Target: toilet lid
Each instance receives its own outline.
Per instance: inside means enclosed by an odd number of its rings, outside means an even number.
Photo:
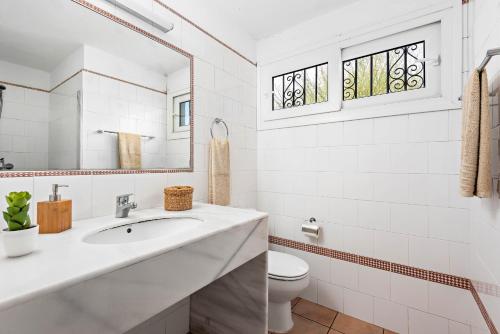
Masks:
[[[268,272],[269,276],[273,278],[286,280],[287,279],[298,279],[302,278],[308,274],[309,270],[309,265],[303,260],[295,256],[289,254],[268,250]]]

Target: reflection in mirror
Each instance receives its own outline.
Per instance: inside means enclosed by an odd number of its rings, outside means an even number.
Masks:
[[[190,168],[192,103],[191,96],[191,62],[188,56],[151,40],[143,35],[68,0],[3,1],[0,5],[0,84],[4,87],[2,112],[0,118],[0,170],[15,170],[132,169],[165,169]],[[163,33],[152,28],[153,33],[161,37]]]

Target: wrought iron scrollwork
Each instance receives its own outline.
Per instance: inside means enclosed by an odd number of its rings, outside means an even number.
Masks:
[[[272,105],[273,110],[277,110],[287,108],[312,104],[314,103],[323,102],[327,100],[322,93],[321,89],[327,90],[327,74],[319,78],[322,69],[326,72],[327,63],[321,64],[301,69],[272,77],[273,90]]]
[[[425,41],[414,43],[359,57],[343,61],[343,100],[349,100],[356,99],[361,97],[392,93],[423,88],[425,87],[425,64],[417,60],[425,57]],[[370,90],[369,95],[364,95],[358,96],[358,86],[369,84]],[[374,80],[374,73],[385,73],[385,80]],[[378,58],[383,57],[385,61],[374,64],[374,57]],[[369,66],[369,69],[363,68],[359,69],[358,66]],[[359,73],[368,73],[369,75],[363,75]]]

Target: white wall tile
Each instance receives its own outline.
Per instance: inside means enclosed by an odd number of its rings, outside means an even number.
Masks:
[[[446,208],[434,207],[429,207],[429,236],[434,238],[460,242],[468,242],[470,230],[469,227],[469,211],[465,209]]]
[[[318,195],[320,196],[341,198],[343,195],[343,174],[336,172],[322,172],[317,174]]]
[[[379,326],[401,334],[408,334],[408,310],[405,306],[383,299],[379,298],[375,298],[374,305],[374,323]]]
[[[449,334],[471,334],[471,328],[469,325],[465,325],[465,324],[449,320]]]
[[[343,288],[320,280],[318,282],[318,303],[334,310],[341,312],[343,312]]]
[[[427,206],[402,204],[391,204],[390,211],[390,219],[391,231],[393,232],[406,234],[420,236],[426,236],[428,231],[428,210]]]
[[[344,248],[346,252],[352,253],[365,256],[373,256],[373,231],[358,227],[344,226]]]
[[[329,211],[328,215],[330,220],[335,223],[352,226],[357,225],[358,217],[357,203],[355,200],[347,199],[340,199],[332,198],[329,202]]]
[[[411,236],[409,244],[409,265],[425,269],[447,273],[449,272],[449,260],[448,243],[444,240],[416,237]]]
[[[362,201],[358,201],[358,226],[365,227],[370,229],[383,230],[387,231],[390,230],[390,208],[388,203],[382,202]]]
[[[359,291],[370,295],[386,299],[389,299],[390,295],[390,287],[391,273],[387,271],[377,269],[365,266],[359,266]]]
[[[428,309],[428,286],[427,281],[402,275],[393,273],[391,275],[391,300],[401,304],[425,311]]]
[[[336,123],[331,123],[318,125],[317,134],[318,146],[338,146],[343,144],[343,122],[338,122]]]
[[[373,324],[374,301],[374,297],[355,291],[348,289],[344,289],[344,313],[351,316],[365,321]]]
[[[431,314],[423,312],[417,310],[409,309],[409,334],[439,334],[448,333],[448,320],[444,318]]]
[[[365,173],[345,173],[344,176],[344,198],[356,199],[371,200],[373,199],[374,179],[373,174]]]
[[[477,307],[472,299],[468,290],[460,289],[440,284],[429,282],[429,311],[434,314],[456,321],[470,323],[470,314],[473,307]]]
[[[382,201],[400,203],[408,203],[409,195],[409,179],[408,175],[404,174],[375,174],[373,178],[374,190],[374,199],[378,201]]]
[[[374,128],[373,123],[373,119],[367,119],[363,120],[348,121],[344,123],[344,145],[354,145],[369,144],[373,143],[373,132]]]
[[[408,115],[401,115],[403,116],[383,117],[374,119],[374,143],[405,143],[408,139]]]
[[[358,290],[358,279],[359,265],[351,262],[334,259],[331,259],[331,282],[336,285],[348,288],[352,290]]]
[[[438,112],[433,112],[417,114],[411,114],[409,117],[409,141],[412,142],[448,141],[448,111],[440,111]]]
[[[318,280],[315,278],[310,278],[310,282],[307,288],[306,288],[300,293],[299,297],[306,299],[315,303],[319,302],[318,301]]]
[[[401,264],[408,264],[409,254],[409,241],[408,236],[389,232],[381,231],[374,231],[373,234],[374,254],[373,252],[375,258],[382,259],[388,261],[395,262]]]

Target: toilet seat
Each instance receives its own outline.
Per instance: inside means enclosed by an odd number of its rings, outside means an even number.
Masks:
[[[272,279],[284,281],[294,281],[299,280],[304,278],[308,276],[309,270],[309,265],[303,260],[295,256],[288,254],[269,250],[268,253],[268,277]]]

